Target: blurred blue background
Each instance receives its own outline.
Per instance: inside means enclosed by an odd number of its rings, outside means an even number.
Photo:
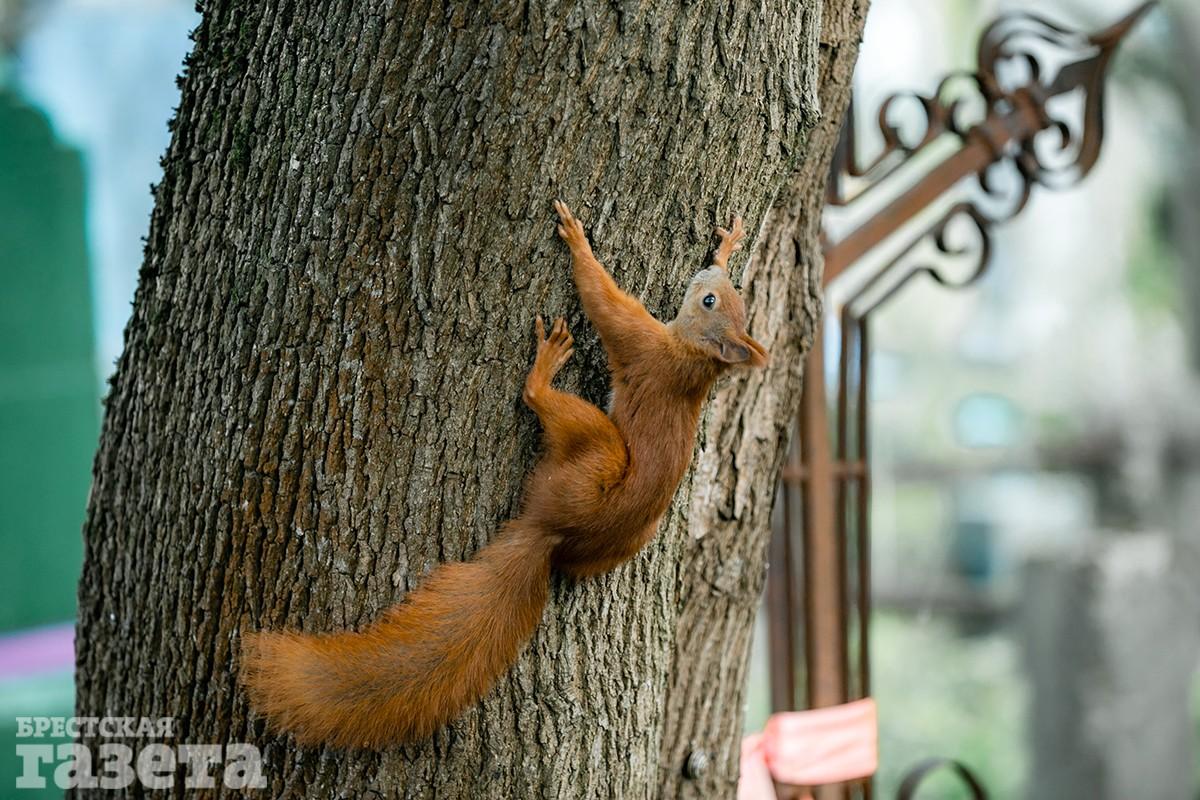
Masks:
[[[0,1],[0,286],[0,549],[0,742],[11,742],[17,715],[70,715],[73,705],[71,633],[82,547],[80,536],[107,379],[120,352],[152,206],[150,187],[162,174],[158,163],[169,142],[167,123],[180,96],[176,83],[198,16],[189,2]],[[11,745],[4,745],[0,760],[0,797],[11,794],[20,765]]]

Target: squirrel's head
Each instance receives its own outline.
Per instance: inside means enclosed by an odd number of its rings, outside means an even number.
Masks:
[[[689,344],[699,349],[719,364],[761,367],[767,363],[768,355],[765,349],[746,333],[746,317],[744,303],[731,282],[727,271],[715,265],[698,272],[690,283],[680,311],[671,326],[675,334]]]

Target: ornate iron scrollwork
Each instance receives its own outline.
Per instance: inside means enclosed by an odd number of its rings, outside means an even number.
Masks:
[[[1024,209],[1035,183],[1059,190],[1085,177],[1095,165],[1103,140],[1104,84],[1109,64],[1119,42],[1154,3],[1146,3],[1111,27],[1090,35],[1072,31],[1035,14],[1015,13],[999,18],[984,31],[978,46],[976,72],[954,72],[942,80],[932,96],[906,91],[890,96],[881,105],[875,118],[883,146],[870,162],[860,163],[856,145],[854,116],[851,112],[830,184],[829,201],[833,206],[852,206],[859,200],[887,189],[898,167],[945,136],[957,137],[963,146],[955,155],[959,169],[926,176],[940,192],[913,196],[911,191],[898,198],[905,205],[890,204],[887,210],[903,223],[960,178],[976,176],[980,213],[992,224],[1010,219]],[[843,239],[827,244],[827,258],[839,273],[852,260],[841,255],[844,249],[856,258],[894,231],[862,224]],[[919,109],[924,118],[916,123],[917,131],[906,136],[898,109],[907,106]],[[851,196],[845,189],[851,182],[862,184]]]

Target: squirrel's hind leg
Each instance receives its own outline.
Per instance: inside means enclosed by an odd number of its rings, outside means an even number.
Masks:
[[[537,356],[527,378],[523,396],[526,403],[538,416],[544,430],[543,436],[547,459],[560,462],[572,460],[585,453],[598,456],[619,469],[627,459],[624,444],[612,420],[597,407],[579,397],[553,388],[551,382],[573,352],[573,340],[561,318],[555,321],[548,336],[540,316],[536,321],[538,340]]]

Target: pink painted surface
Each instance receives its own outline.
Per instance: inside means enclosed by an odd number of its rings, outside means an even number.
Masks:
[[[877,710],[873,700],[869,698],[837,706],[806,711],[778,713],[770,717],[762,734],[743,739],[738,800],[775,800],[774,782],[809,787],[863,778],[874,774],[878,765],[877,740]]]
[[[0,679],[32,676],[43,673],[74,668],[74,623],[64,624],[0,635]]]
[[[737,798],[741,800],[774,800],[776,796],[772,776],[762,752],[762,741],[765,734],[756,734],[746,737],[742,740]]]

